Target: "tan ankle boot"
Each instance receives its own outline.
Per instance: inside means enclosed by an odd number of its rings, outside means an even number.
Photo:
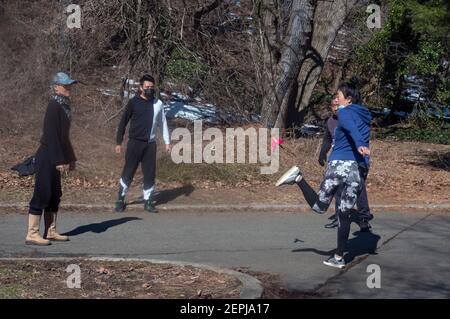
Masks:
[[[39,231],[40,225],[41,215],[37,215],[29,214],[28,223],[28,232],[26,238],[26,244],[31,245],[39,245],[41,246],[50,245],[50,241],[48,240],[43,239],[40,235]]]
[[[54,241],[69,241],[69,237],[67,236],[61,235],[57,233],[56,229],[56,225],[57,213],[53,212],[44,212],[44,217],[45,227],[44,238]]]

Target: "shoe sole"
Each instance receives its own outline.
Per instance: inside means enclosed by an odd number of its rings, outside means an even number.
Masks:
[[[323,261],[323,264],[328,266],[331,267],[341,269],[345,268],[345,265],[338,265],[326,262],[327,261]]]
[[[42,246],[47,246],[51,245],[50,241],[48,244],[40,243],[32,241],[26,240],[26,245]]]
[[[276,187],[280,186],[284,184],[284,179],[290,175],[292,175],[293,172],[296,171],[299,173],[300,172],[298,168],[298,167],[295,166],[290,169],[284,174],[279,178],[275,185]]]
[[[63,240],[61,239],[45,238],[50,241],[61,242],[67,242],[71,240],[68,238]]]

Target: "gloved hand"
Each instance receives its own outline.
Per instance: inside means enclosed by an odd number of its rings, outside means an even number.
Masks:
[[[322,154],[320,154],[319,157],[318,161],[319,163],[322,167],[326,165],[325,164],[327,160],[326,155]]]

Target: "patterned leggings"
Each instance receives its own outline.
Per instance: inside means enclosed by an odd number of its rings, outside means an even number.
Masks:
[[[312,207],[317,213],[324,213],[328,208],[333,198],[339,189],[340,193],[336,198],[338,200],[337,207],[339,212],[348,212],[355,206],[358,196],[362,189],[363,176],[361,174],[359,166],[356,161],[338,160],[328,162],[328,164],[323,181],[321,184],[318,194],[318,200]]]
[[[329,161],[323,181],[317,194],[303,178],[298,184],[306,200],[314,211],[321,214],[325,213],[334,197],[336,198],[336,202],[338,221],[338,236],[337,240],[338,244],[336,254],[342,257],[349,236],[351,220],[350,219],[350,214],[357,201],[359,195],[364,184],[364,180],[367,174],[367,170],[363,169],[356,161],[344,160]]]

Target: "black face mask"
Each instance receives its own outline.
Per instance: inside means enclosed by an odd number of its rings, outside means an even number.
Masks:
[[[152,88],[148,88],[150,89],[144,89],[144,93],[145,97],[149,100],[153,100],[155,94],[155,90]]]

